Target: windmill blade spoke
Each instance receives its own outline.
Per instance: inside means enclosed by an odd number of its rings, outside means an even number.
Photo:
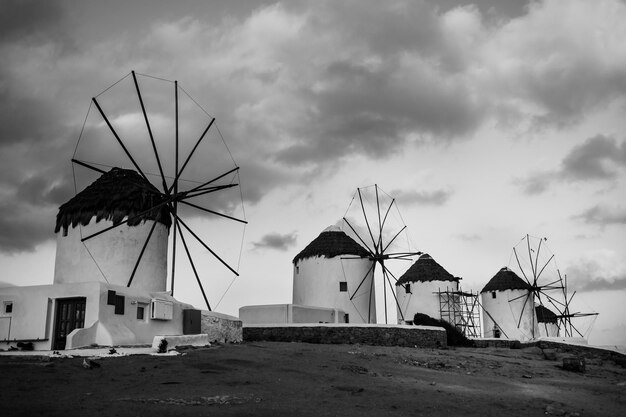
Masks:
[[[362,211],[368,231],[371,238],[374,246],[375,252],[378,252],[379,247],[372,233],[368,218],[365,209],[360,188],[357,188],[357,190],[359,197],[361,207]]]
[[[382,222],[383,226],[383,229],[386,222],[387,218],[390,211],[395,202],[395,198],[392,198],[392,199],[389,206],[386,211]]]
[[[135,168],[147,182],[150,182],[135,160],[130,153],[125,145],[110,122],[108,118],[100,106],[96,98],[93,96],[92,100],[96,106],[102,117],[112,133],[123,150]]]
[[[552,297],[546,293],[543,293],[543,295],[547,297],[550,300],[554,301],[556,303],[562,305],[560,306],[564,306],[566,305],[559,300],[558,300],[553,297]]]
[[[205,129],[196,143],[188,155],[181,168],[176,174],[175,178],[174,183],[177,183],[181,175],[185,169],[189,161],[202,141],[213,124],[216,118],[212,118],[208,125]],[[175,184],[172,184],[169,191],[171,191]]]
[[[172,237],[173,235],[172,244],[172,255],[171,278],[171,293],[172,297],[174,296],[175,282],[176,260],[176,250],[177,242],[178,224],[175,220],[173,226],[173,230]],[[177,204],[178,203],[174,202],[172,210],[173,216],[175,219],[177,210]]]
[[[186,225],[178,215],[176,218],[180,223],[198,242],[206,249],[219,261],[225,266],[233,273],[237,276],[240,274],[235,270],[218,255],[207,245],[205,244],[203,240]]]
[[[532,257],[530,245],[530,239],[528,234],[526,235],[526,239],[527,245],[529,258],[533,275],[533,286],[536,286],[537,278],[536,271],[534,267],[534,265],[532,261]]]
[[[349,299],[352,300],[355,296],[367,278],[370,272],[371,271],[372,271],[375,266],[375,262],[370,265],[370,267],[360,282],[356,289],[352,295]],[[372,281],[374,277],[372,275]]]
[[[203,287],[196,268],[191,255],[182,230],[179,226],[179,235],[181,238],[181,242],[182,242],[189,261],[200,289],[203,297],[207,306],[208,310],[211,311],[211,308]],[[177,218],[175,218],[175,222],[178,222],[180,220]]]
[[[106,171],[101,169],[82,161],[72,158],[71,161],[72,162],[92,170],[98,172],[102,174],[106,173]]]
[[[378,248],[382,247],[383,243],[382,242],[383,228],[381,220],[380,208],[379,199],[378,188],[376,184],[375,185],[376,201],[377,205],[378,223],[379,227],[378,228]]]
[[[517,252],[515,247],[514,246],[513,250],[516,260],[521,272],[528,284],[532,286],[532,285],[526,275],[524,270],[521,265]]]
[[[539,278],[546,267],[549,263],[554,257],[554,255],[551,255],[551,256],[542,268],[537,276],[537,280]],[[558,282],[560,280],[558,280],[554,282]]]
[[[135,264],[128,282],[127,287],[130,287],[131,285],[137,270],[141,260],[143,257],[145,251],[154,231],[157,224],[157,221],[153,221],[153,223],[151,227],[147,237],[143,245]]]
[[[541,239],[540,238],[536,253],[535,254],[534,270],[537,271],[539,254],[541,249],[541,247],[543,240]],[[541,272],[540,271],[538,275],[537,273],[537,280],[541,274]],[[532,263],[532,259],[531,257],[531,261]],[[542,270],[543,272],[543,269]]]
[[[520,327],[523,316],[523,314],[525,310],[526,305],[528,302],[532,295],[532,293],[528,293],[527,296],[526,300],[524,302],[520,315],[517,326],[518,329]]]
[[[118,223],[99,231],[85,237],[81,239],[81,242],[84,242],[97,236],[107,232],[111,230],[121,226],[129,222],[139,219],[146,214],[163,206],[171,202],[171,198],[167,200],[162,202],[150,208],[143,211],[132,217],[126,219]]]
[[[509,300],[509,302],[512,302],[524,297],[526,297],[529,295],[527,294],[523,294],[521,295]]]
[[[237,166],[233,168],[226,172],[216,177],[197,186],[187,191],[187,192],[191,193],[203,188],[212,183],[234,172],[238,171],[241,168]]]
[[[405,224],[387,244],[383,250],[383,252],[387,250],[388,248],[395,240],[407,227]]]
[[[194,191],[194,192],[188,191],[180,192],[174,197],[180,201],[184,199],[189,199],[204,195],[223,190],[233,188],[238,186],[240,184],[234,183],[236,184],[231,184],[211,187]]]
[[[164,193],[169,194],[168,187],[165,178],[162,166],[152,131],[141,93],[138,81],[134,70],[131,71],[133,79],[136,89],[142,111],[150,139],[156,160],[162,180],[163,190]]]
[[[181,200],[181,203],[212,214],[232,220],[245,224],[249,223],[245,220],[244,220],[231,216],[211,210],[192,203],[186,202],[188,201]]]
[[[397,310],[400,314],[402,320],[404,321],[404,316],[398,299],[390,279],[389,280],[389,275],[391,275],[395,280],[395,278],[392,273],[388,269],[388,268],[384,266],[384,270],[385,274],[384,275],[389,285],[397,307]],[[397,278],[396,281],[397,283]]]
[[[343,219],[344,221],[350,228],[357,237],[361,242],[370,254],[371,255],[375,254],[374,253],[371,249],[364,241],[356,231],[347,219],[344,217]]]

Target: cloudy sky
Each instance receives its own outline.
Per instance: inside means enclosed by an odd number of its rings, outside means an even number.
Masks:
[[[578,1],[329,1],[180,1],[54,1],[44,2],[7,0],[0,3],[0,243],[1,283],[19,285],[51,283],[54,266],[54,222],[58,207],[75,193],[70,160],[92,97],[132,71],[178,81],[212,115],[240,168],[247,221],[238,279],[215,272],[204,278],[219,311],[236,315],[241,305],[291,302],[292,258],[325,228],[342,218],[357,188],[376,184],[395,197],[415,248],[429,253],[452,274],[463,277],[463,288],[478,290],[503,266],[509,265],[512,247],[527,234],[546,238],[561,271],[566,274],[581,310],[601,312],[590,338],[594,344],[626,344],[626,117],[626,3],[620,0]],[[196,287],[191,280],[180,287],[180,297],[201,306]]]

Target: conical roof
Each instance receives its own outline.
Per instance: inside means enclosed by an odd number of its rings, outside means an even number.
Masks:
[[[158,190],[135,171],[113,167],[111,170],[103,174],[95,181],[67,202],[60,206],[56,221],[55,234],[62,229],[65,236],[69,227],[75,227],[79,224],[86,226],[95,215],[96,221],[105,220],[111,220],[114,224],[118,224],[126,218],[131,218],[146,210],[159,204],[162,200],[162,196]],[[171,219],[167,205],[163,205],[127,223],[130,226],[135,226],[146,220],[155,220],[169,228],[171,224]]]
[[[337,227],[331,227],[325,230],[299,253],[293,259],[294,264],[300,260],[315,257],[321,257],[332,258],[341,255],[353,255],[361,257],[369,257],[369,252],[363,247]]]
[[[417,282],[440,281],[459,281],[461,278],[454,277],[440,265],[428,254],[422,254],[418,259],[400,278],[395,285],[401,285],[406,283]]]
[[[535,310],[538,323],[557,323],[557,316],[554,312],[542,305],[536,305]]]
[[[531,289],[530,285],[521,278],[514,272],[507,267],[503,267],[492,278],[481,291],[481,293],[492,291],[499,291],[520,289],[525,290],[529,290]]]

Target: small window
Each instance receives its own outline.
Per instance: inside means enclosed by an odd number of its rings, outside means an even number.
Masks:
[[[4,307],[5,313],[12,313],[13,306],[13,302],[5,302],[5,309]]]
[[[143,320],[144,318],[144,310],[145,312],[144,306],[137,306],[137,319],[139,320]]]
[[[112,290],[108,290],[107,295],[107,305],[116,305],[116,298],[115,300],[116,295],[116,291]]]
[[[344,281],[339,283],[340,285],[340,292],[347,292],[348,288],[347,290],[347,282]]]
[[[349,323],[349,315],[350,314],[346,313],[344,315],[344,323]]]
[[[299,266],[297,266],[295,267],[296,271],[296,274],[299,274]]]
[[[494,291],[492,291],[491,296],[492,294],[492,299],[495,299],[496,297],[496,292]]]
[[[405,285],[406,293],[409,294],[411,293],[411,284],[407,284]]]
[[[125,300],[125,296],[116,295],[115,298],[115,309],[114,313],[118,315],[124,315]]]

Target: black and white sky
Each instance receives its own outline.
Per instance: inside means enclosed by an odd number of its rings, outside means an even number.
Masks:
[[[622,320],[601,319],[598,342],[626,344],[623,299],[626,294],[626,78],[626,3],[622,0],[584,0],[372,1],[29,1],[7,0],[0,2],[0,261],[3,265],[2,283],[49,283],[54,265],[54,221],[58,206],[75,194],[70,162],[91,98],[132,70],[179,81],[215,118],[239,166],[249,224],[244,242],[240,276],[222,302],[225,312],[235,313],[241,305],[291,301],[291,258],[322,231],[342,217],[356,188],[376,183],[396,198],[416,247],[429,253],[469,288],[479,290],[509,260],[511,249],[524,235],[547,236],[561,268],[587,298],[585,307]]]

